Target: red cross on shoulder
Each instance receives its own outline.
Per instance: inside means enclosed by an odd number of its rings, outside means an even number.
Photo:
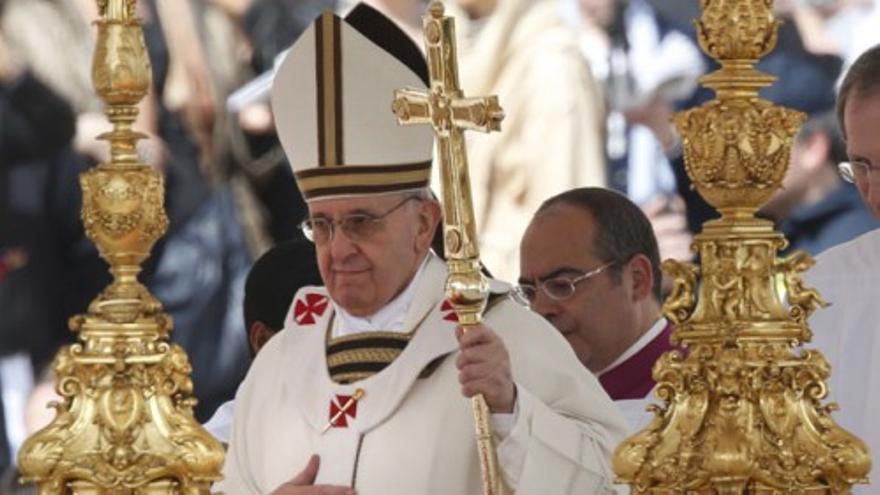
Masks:
[[[307,293],[295,301],[294,312],[293,318],[296,323],[300,325],[307,325],[314,324],[317,318],[322,316],[326,310],[329,304],[329,298],[323,294],[313,293]]]

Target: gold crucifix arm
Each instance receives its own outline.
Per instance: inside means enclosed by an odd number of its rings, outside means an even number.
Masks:
[[[496,98],[480,98],[460,99],[449,105],[449,99],[443,95],[412,89],[396,90],[393,110],[401,125],[429,124],[433,126],[437,139],[438,158],[441,165],[441,179],[443,195],[444,230],[447,260],[476,263],[475,271],[479,272],[479,253],[476,236],[476,223],[474,218],[463,129],[472,129],[488,132],[499,127],[500,122],[487,118],[491,114],[497,116],[502,114]],[[464,310],[469,314],[465,321],[477,323],[480,318],[474,314],[482,311],[482,304],[467,298],[474,305],[473,309]],[[457,266],[452,271],[457,272],[466,268]],[[460,114],[461,118],[453,118],[454,114]],[[492,112],[493,107],[498,111]]]
[[[434,90],[430,93],[416,89],[408,88],[396,91],[392,109],[401,125],[431,124],[439,137],[449,136],[454,130],[471,130],[483,132],[499,131],[504,115],[496,96],[473,98],[450,97]]]
[[[452,121],[456,127],[465,130],[473,130],[483,132],[489,132],[500,131],[504,113],[499,104],[497,96],[491,96],[480,98],[462,98],[452,103]]]
[[[463,130],[474,130],[485,132],[498,131],[504,115],[496,96],[480,98],[453,98],[438,92],[446,86],[437,82],[430,93],[415,89],[396,90],[392,108],[401,125],[430,124],[435,129],[443,188],[444,230],[447,259],[468,262],[468,266],[452,267],[454,273],[464,270],[479,270],[479,253],[476,236],[476,229]],[[478,323],[484,304],[468,299],[467,305],[474,307],[462,310],[468,314],[463,321]]]
[[[394,94],[394,100],[392,106],[392,110],[398,119],[398,123],[402,125],[427,124],[432,124],[431,105],[429,95],[423,90],[407,88],[405,89],[396,90]]]

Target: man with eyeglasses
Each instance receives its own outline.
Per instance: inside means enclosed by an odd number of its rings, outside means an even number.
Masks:
[[[671,327],[660,314],[660,290],[661,278],[658,247],[650,222],[642,211],[623,195],[602,188],[581,188],[568,191],[545,201],[534,216],[521,242],[520,275],[517,293],[532,310],[550,321],[567,340],[583,365],[598,377],[601,384],[635,427],[644,426],[651,417],[644,410],[655,384],[650,373],[654,363],[670,346]]]
[[[840,425],[864,440],[875,456],[880,452],[880,399],[880,367],[876,364],[880,359],[880,245],[880,230],[874,230],[851,241],[829,249],[818,256],[814,267],[805,274],[806,285],[815,287],[831,306],[815,312],[809,322],[814,335],[813,345],[820,350],[831,365],[832,372],[829,381],[830,399],[841,406],[834,418]],[[868,209],[875,218],[880,218],[880,72],[880,44],[863,53],[852,65],[844,78],[838,97],[837,111],[849,161],[840,169],[845,177],[854,182]],[[877,493],[877,489],[863,486],[852,489],[854,493]],[[875,484],[880,474],[876,468],[878,461],[876,457],[870,477]]]
[[[626,422],[596,380],[580,366],[564,341],[545,321],[508,299],[509,285],[491,281],[492,297],[482,325],[463,333],[444,293],[447,265],[429,250],[442,213],[428,189],[433,143],[430,127],[399,127],[389,105],[395,88],[426,86],[427,72],[421,53],[395,25],[370,8],[360,6],[344,20],[325,12],[291,48],[274,81],[273,100],[277,129],[309,211],[302,230],[313,241],[324,287],[305,287],[296,294],[281,331],[260,351],[238,393],[231,441],[219,489],[230,495],[343,495],[478,495],[481,491],[481,474],[470,397],[481,393],[489,405],[495,448],[503,480],[518,494],[613,494],[612,449],[626,435]]]

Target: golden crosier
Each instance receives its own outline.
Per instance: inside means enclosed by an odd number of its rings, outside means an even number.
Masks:
[[[721,69],[703,78],[704,85],[716,90],[716,100],[675,116],[675,123],[683,138],[686,169],[699,193],[723,214],[720,219],[707,222],[692,246],[700,255],[700,265],[667,259],[662,268],[674,278],[673,290],[663,306],[664,315],[676,326],[672,339],[685,350],[668,352],[655,364],[653,372],[662,406],[653,405],[653,422],[617,447],[613,466],[620,480],[631,485],[634,493],[765,494],[788,493],[848,493],[853,484],[865,481],[871,464],[865,444],[835,424],[830,415],[834,406],[823,406],[830,369],[819,352],[793,350],[811,337],[806,321],[811,313],[825,304],[816,290],[805,287],[800,275],[814,260],[802,251],[780,260],[776,254],[787,245],[782,235],[774,231],[772,223],[754,217],[755,212],[779,187],[790,158],[790,146],[804,115],[758,99],[758,90],[775,80],[753,68],[755,61],[774,47],[778,22],[772,19],[770,0],[702,0],[703,16],[697,24],[701,47],[721,63]],[[784,296],[777,289],[777,281],[784,282]]]
[[[435,0],[428,7],[429,14],[424,17],[423,26],[431,84],[430,92],[411,89],[396,90],[392,108],[401,125],[424,124],[432,125],[435,132],[440,166],[443,198],[443,223],[446,257],[450,271],[446,283],[446,294],[464,328],[480,323],[489,292],[488,281],[481,271],[474,213],[464,136],[464,130],[476,130],[484,132],[498,131],[504,116],[496,96],[481,98],[465,98],[459,85],[455,39],[454,20],[444,15],[444,7],[440,1]],[[501,476],[490,424],[490,412],[483,396],[478,394],[472,401],[484,495],[502,495],[510,492]]]
[[[56,387],[62,399],[53,422],[25,441],[18,458],[23,481],[36,483],[40,495],[58,494],[208,494],[211,482],[219,478],[224,449],[193,418],[191,368],[184,350],[166,341],[172,324],[159,303],[137,279],[141,264],[149,255],[154,242],[166,231],[168,222],[163,206],[164,186],[162,175],[137,159],[136,142],[145,136],[131,129],[138,112],[136,106],[150,88],[150,67],[133,0],[98,0],[100,15],[92,77],[97,92],[108,105],[106,112],[114,130],[99,137],[110,142],[111,159],[79,177],[83,193],[83,219],[87,234],[97,245],[103,258],[109,262],[114,281],[91,303],[86,314],[73,317],[69,323],[81,342],[62,349],[55,358]]]

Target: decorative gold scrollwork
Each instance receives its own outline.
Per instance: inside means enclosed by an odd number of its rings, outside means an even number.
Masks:
[[[78,335],[80,342],[61,349],[54,360],[57,389],[63,400],[54,406],[57,412],[52,423],[26,440],[18,456],[23,481],[37,484],[40,495],[112,493],[127,494],[208,494],[211,482],[219,478],[224,453],[221,445],[194,421],[191,370],[185,351],[165,341],[171,329],[171,319],[137,278],[141,265],[169,223],[163,207],[164,186],[161,174],[137,160],[135,142],[145,136],[130,129],[137,115],[137,104],[150,86],[150,69],[133,0],[98,0],[99,12],[97,45],[93,69],[95,88],[108,104],[107,114],[114,129],[101,137],[111,145],[111,159],[79,177],[83,193],[82,217],[87,235],[95,242],[115,279],[90,305],[86,314],[71,317],[70,326]]]
[[[699,193],[722,214],[720,219],[707,222],[694,241],[701,265],[668,260],[662,266],[675,281],[662,311],[675,326],[672,340],[685,348],[664,354],[655,365],[656,395],[663,405],[653,405],[653,422],[617,447],[613,466],[620,480],[631,485],[634,493],[717,493],[722,494],[847,493],[853,484],[865,482],[871,464],[865,444],[835,424],[830,414],[834,407],[822,404],[830,371],[827,362],[815,351],[795,351],[794,346],[810,340],[807,318],[825,304],[818,292],[804,286],[800,275],[814,263],[811,257],[800,252],[779,260],[776,253],[787,244],[770,222],[756,218],[754,213],[779,187],[789,161],[791,143],[804,116],[760,99],[757,91],[774,80],[754,69],[753,64],[774,46],[778,24],[772,17],[771,0],[701,0],[703,15],[697,26],[702,48],[720,61],[721,69],[703,78],[704,84],[717,91],[717,99],[674,117],[684,144],[686,170]],[[780,281],[786,286],[784,301],[778,289]]]

